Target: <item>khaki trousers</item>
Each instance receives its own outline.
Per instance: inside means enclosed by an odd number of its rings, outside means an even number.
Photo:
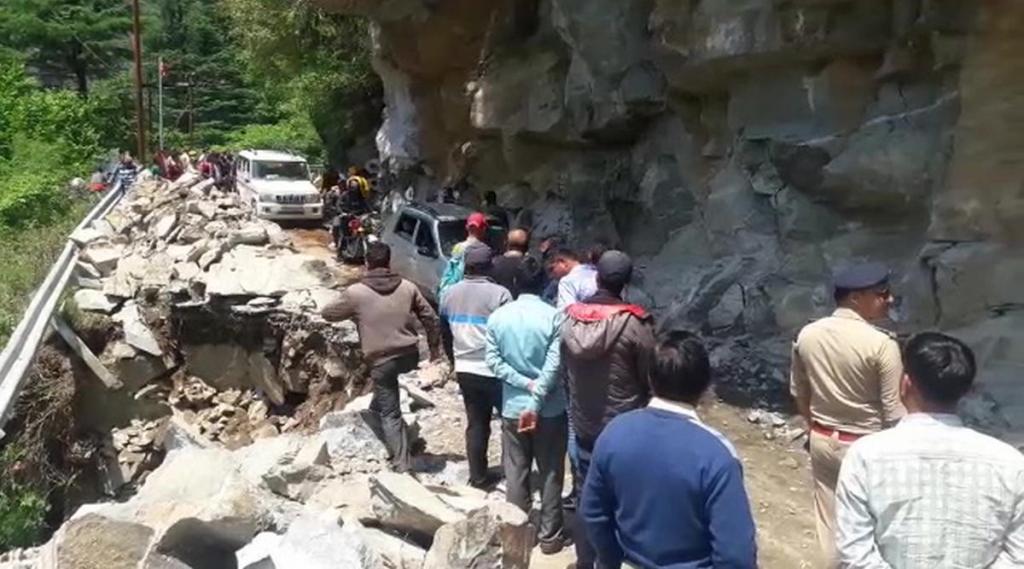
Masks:
[[[812,475],[814,483],[814,502],[817,536],[823,562],[821,567],[825,569],[836,569],[838,565],[838,557],[835,542],[836,525],[835,494],[841,464],[844,456],[851,443],[838,441],[836,433],[831,436],[825,436],[811,430],[809,443]]]

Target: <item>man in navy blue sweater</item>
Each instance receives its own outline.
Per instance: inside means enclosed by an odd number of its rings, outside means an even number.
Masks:
[[[750,569],[757,568],[755,528],[743,482],[742,465],[733,447],[722,435],[701,423],[694,408],[710,383],[710,364],[702,342],[690,333],[676,332],[657,346],[651,372],[651,385],[654,395],[648,407],[620,415],[608,425],[598,439],[583,492],[581,511],[589,538],[597,550],[600,568],[619,568],[623,563],[646,569]]]

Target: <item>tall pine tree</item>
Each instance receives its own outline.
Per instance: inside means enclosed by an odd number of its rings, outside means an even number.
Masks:
[[[130,54],[129,34],[131,26],[130,9],[126,3],[114,0],[6,0],[4,8],[0,12],[0,45],[21,53],[45,83],[63,85],[70,82],[81,95],[87,95],[92,80],[106,76],[123,69]]]

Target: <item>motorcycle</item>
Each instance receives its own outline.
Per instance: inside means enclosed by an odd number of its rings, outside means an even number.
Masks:
[[[361,215],[349,214],[341,214],[338,225],[336,248],[338,261],[350,264],[360,264],[364,262],[368,245],[376,240],[376,235],[374,234],[375,222],[371,213]]]

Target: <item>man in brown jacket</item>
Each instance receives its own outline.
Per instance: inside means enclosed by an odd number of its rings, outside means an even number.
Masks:
[[[440,359],[440,326],[438,316],[416,286],[389,271],[391,253],[389,245],[379,242],[369,245],[366,255],[368,270],[360,282],[346,289],[339,300],[325,307],[321,313],[327,321],[354,319],[358,327],[362,350],[370,366],[370,377],[373,383],[373,396],[370,409],[379,417],[384,440],[389,452],[394,470],[402,473],[410,469],[410,447],[400,407],[398,376],[416,368],[419,360],[418,336],[409,313],[415,314],[425,329],[432,360]]]
[[[624,302],[622,294],[632,275],[632,261],[624,252],[606,251],[597,262],[597,293],[584,301],[568,306],[561,334],[561,354],[568,385],[570,416],[575,432],[579,454],[574,475],[582,483],[586,478],[594,445],[605,425],[620,414],[646,406],[650,399],[649,370],[655,342],[652,319],[643,308]],[[591,569],[595,563],[595,552],[587,539],[577,515],[574,531],[578,569]]]

